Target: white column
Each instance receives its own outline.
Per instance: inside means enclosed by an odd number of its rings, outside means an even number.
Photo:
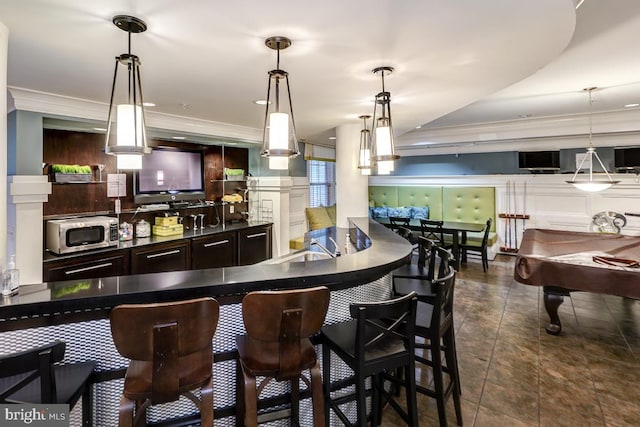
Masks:
[[[358,167],[358,152],[362,125],[358,124],[339,125],[336,129],[336,203],[337,207],[336,216],[336,226],[348,229],[348,217],[368,217],[368,176],[362,176]]]
[[[7,183],[7,65],[8,43],[9,31],[7,27],[0,22],[0,179],[2,183]],[[3,184],[0,187],[0,270],[6,267],[7,255],[7,186]]]
[[[9,255],[16,254],[16,266],[20,272],[20,285],[42,283],[42,274],[43,252],[42,246],[43,238],[43,203],[48,201],[48,196],[51,192],[51,186],[46,175],[29,176],[25,175],[9,176],[9,195],[10,199],[8,205],[8,231],[7,247],[10,251]]]
[[[250,221],[267,221],[273,223],[273,239],[272,250],[274,258],[289,253],[290,227],[290,194],[293,183],[292,177],[286,176],[275,176],[273,177],[251,177],[248,182],[249,194],[249,207]]]

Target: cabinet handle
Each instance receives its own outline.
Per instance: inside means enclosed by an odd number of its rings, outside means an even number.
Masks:
[[[220,241],[203,244],[203,247],[207,248],[213,246],[215,246],[223,244],[229,243],[229,240],[224,240]]]
[[[148,259],[165,256],[176,254],[180,253],[181,251],[176,249],[171,251],[160,253],[148,255],[145,257]]]
[[[267,233],[265,232],[261,232],[263,233],[259,233],[248,235],[245,237],[249,239],[251,238],[254,238],[259,237],[266,236]]]
[[[65,275],[69,275],[87,271],[98,269],[106,267],[109,267],[113,265],[112,263],[108,262],[109,263],[105,263],[92,266],[73,270],[65,271]]]

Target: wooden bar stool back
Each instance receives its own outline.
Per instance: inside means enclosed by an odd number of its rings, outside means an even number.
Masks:
[[[261,392],[271,380],[291,382],[291,420],[299,424],[298,408],[299,390],[299,379],[303,381],[311,391],[313,404],[313,426],[318,427],[325,425],[321,373],[315,350],[309,338],[321,329],[328,309],[330,293],[327,287],[317,287],[308,289],[284,291],[262,291],[249,293],[243,300],[242,305],[243,320],[247,334],[237,338],[237,347],[239,355],[238,367],[237,402],[236,424],[241,426],[244,419],[246,427],[256,426],[258,422],[257,403]],[[256,389],[256,376],[266,377]],[[310,380],[303,373],[306,369],[310,369]]]
[[[211,297],[185,301],[164,303],[131,305],[120,305],[112,310],[110,317],[112,335],[116,347],[121,355],[131,360],[125,376],[124,388],[120,403],[119,418],[119,426],[146,425],[146,410],[150,405],[169,402],[177,400],[183,395],[192,401],[200,410],[202,426],[213,426],[213,403],[212,372],[213,360],[212,341],[219,318],[219,303]],[[191,392],[199,387],[201,394],[200,400]]]

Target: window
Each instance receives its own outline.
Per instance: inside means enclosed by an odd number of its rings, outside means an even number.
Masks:
[[[335,162],[331,162],[316,160],[309,160],[307,164],[308,175],[310,187],[310,196],[309,207],[329,206],[335,203]]]

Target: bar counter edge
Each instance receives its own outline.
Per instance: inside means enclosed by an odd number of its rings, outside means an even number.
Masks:
[[[324,285],[335,291],[375,281],[406,261],[410,257],[412,248],[406,240],[369,218],[350,218],[350,230],[333,227],[307,233],[305,237],[306,251],[310,238],[327,241],[328,237],[335,238],[346,230],[357,252],[330,259],[301,262],[286,262],[279,264],[262,263],[246,266],[169,272],[46,283],[22,286],[18,295],[2,299],[0,303],[0,332],[28,328],[78,322],[108,317],[110,309],[120,304],[163,302],[209,296],[217,298],[222,305],[240,302],[244,295],[254,290],[303,288]]]

